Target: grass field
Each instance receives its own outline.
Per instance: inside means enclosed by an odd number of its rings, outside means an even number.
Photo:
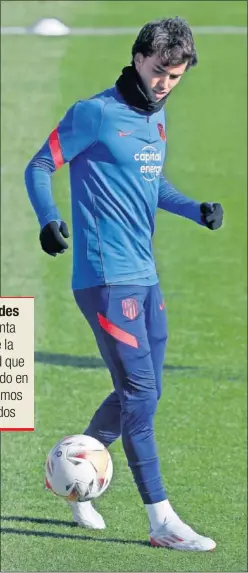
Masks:
[[[82,432],[94,410],[111,388],[110,377],[100,358],[91,332],[75,305],[70,288],[71,272],[71,251],[55,260],[46,256],[39,248],[37,223],[25,191],[23,175],[26,164],[71,104],[113,84],[123,66],[129,63],[133,36],[44,38],[31,36],[2,36],[2,296],[35,296],[35,338],[36,360],[35,395],[35,431],[32,435],[7,433],[2,436],[1,571],[54,572],[102,571],[111,572],[185,571],[200,572],[247,571],[246,552],[246,169],[246,37],[241,35],[195,35],[200,65],[187,75],[168,102],[168,176],[179,189],[196,199],[222,202],[225,210],[225,226],[217,233],[211,233],[187,221],[162,212],[158,213],[154,249],[167,306],[170,332],[164,376],[164,389],[156,419],[156,431],[162,469],[171,501],[184,520],[201,532],[213,537],[217,542],[216,552],[208,554],[187,554],[149,547],[146,517],[127,465],[120,441],[112,446],[114,473],[112,487],[97,503],[108,525],[104,532],[89,532],[73,527],[67,505],[43,489],[44,460],[50,447],[62,436]],[[2,26],[30,25],[43,16],[56,16],[70,26],[141,26],[150,19],[178,14],[188,19],[191,25],[246,25],[246,2],[36,2],[12,2],[2,2]],[[70,226],[68,171],[66,167],[54,176],[54,195],[64,217]]]

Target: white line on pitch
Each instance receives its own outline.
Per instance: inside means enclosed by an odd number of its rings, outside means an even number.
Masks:
[[[69,35],[80,36],[109,36],[128,35],[137,34],[141,28],[127,27],[115,27],[97,28],[69,28]],[[247,27],[241,26],[240,27],[236,26],[193,26],[191,31],[195,34],[206,35],[243,35],[247,34]],[[32,28],[20,27],[1,27],[1,35],[36,35]]]

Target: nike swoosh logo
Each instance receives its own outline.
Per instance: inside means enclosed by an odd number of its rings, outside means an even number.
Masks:
[[[120,131],[118,132],[120,137],[127,136],[133,133],[133,131],[125,132]]]

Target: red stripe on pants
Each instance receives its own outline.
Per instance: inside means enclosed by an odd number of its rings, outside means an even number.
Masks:
[[[61,147],[59,139],[58,132],[57,128],[55,128],[49,137],[49,145],[52,156],[55,166],[56,169],[59,169],[64,163],[64,159],[63,159]]]
[[[138,348],[138,342],[136,337],[119,328],[102,315],[99,313],[97,313],[99,323],[104,330],[112,336],[118,340],[126,344],[135,348]]]

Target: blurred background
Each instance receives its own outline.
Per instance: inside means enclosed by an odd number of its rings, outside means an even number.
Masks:
[[[246,248],[247,72],[246,43],[247,3],[242,1],[149,1],[1,1],[1,190],[1,256],[2,296],[35,296],[35,431],[33,435],[5,433],[2,439],[2,571],[246,571],[246,347],[247,313]],[[75,305],[70,286],[71,279],[72,245],[66,254],[53,260],[40,250],[38,225],[24,187],[24,171],[28,162],[73,103],[113,85],[124,66],[130,63],[131,47],[140,28],[148,21],[177,15],[184,17],[193,29],[200,64],[184,77],[167,103],[167,132],[168,152],[165,174],[179,190],[200,201],[215,201],[223,204],[225,215],[224,227],[216,234],[162,211],[157,214],[154,250],[168,313],[169,339],[164,375],[164,390],[156,418],[156,432],[162,471],[171,501],[182,518],[199,531],[216,539],[218,549],[211,555],[191,555],[153,550],[147,546],[147,522],[119,440],[111,449],[115,469],[112,487],[97,503],[109,527],[103,532],[89,532],[72,529],[67,505],[44,490],[44,458],[55,442],[63,436],[83,431],[96,407],[111,389],[110,377],[98,353],[92,333]],[[54,197],[63,217],[71,228],[68,169],[67,165],[53,176]],[[55,18],[68,28],[65,35],[41,35],[31,28],[46,18]]]

